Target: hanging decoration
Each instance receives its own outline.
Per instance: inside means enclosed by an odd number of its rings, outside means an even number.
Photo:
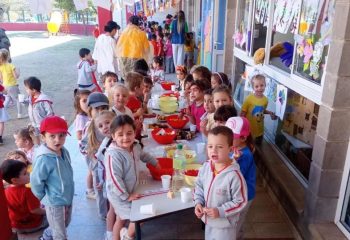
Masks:
[[[292,33],[296,33],[297,25],[297,20],[298,14],[300,10],[302,1],[300,0],[276,0],[277,2],[275,8],[273,23],[273,29],[278,32],[285,34],[290,30]]]
[[[268,19],[269,1],[270,0],[256,0],[255,7],[255,19],[256,23],[261,24],[263,24],[263,26],[267,26]]]

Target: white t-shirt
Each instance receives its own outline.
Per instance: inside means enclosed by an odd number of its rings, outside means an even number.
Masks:
[[[125,110],[126,111],[122,112],[116,109],[114,105],[112,108],[112,110],[117,116],[122,115],[128,115],[133,119],[134,119],[132,111],[128,108],[129,107],[124,106]]]
[[[106,34],[101,34],[97,39],[95,45],[92,57],[93,57],[93,59],[97,60],[97,72],[103,74],[108,71],[114,72],[115,74],[116,70],[117,63],[116,56],[114,55],[116,44],[116,43],[115,39],[110,36],[104,35]]]
[[[85,115],[81,114],[77,114],[75,120],[75,131],[83,131],[87,122],[89,121],[89,117]]]

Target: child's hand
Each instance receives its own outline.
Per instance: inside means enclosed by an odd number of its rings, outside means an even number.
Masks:
[[[273,111],[272,113],[271,111],[270,116],[272,120],[276,120],[277,118],[277,117]]]
[[[196,217],[200,219],[204,214],[203,207],[201,204],[197,204],[195,207],[195,215],[198,216]]]
[[[127,200],[130,202],[134,200],[136,200],[140,198],[142,196],[139,194],[133,193],[131,194],[130,194]]]
[[[205,119],[201,121],[200,124],[200,130],[201,132],[205,132],[206,130],[207,125],[208,123],[208,119]]]
[[[203,208],[204,213],[209,217],[212,218],[218,218],[219,216],[219,212],[217,208]]]
[[[96,183],[96,188],[99,192],[100,191],[103,189],[103,183],[102,182],[97,184]]]
[[[139,108],[135,113],[134,115],[135,117],[139,117],[143,115],[144,111],[143,108]]]

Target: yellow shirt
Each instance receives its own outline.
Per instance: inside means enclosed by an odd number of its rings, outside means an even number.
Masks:
[[[194,52],[194,49],[195,45],[193,39],[190,44],[191,45],[188,45],[184,44],[184,51],[187,52]]]
[[[127,58],[137,58],[135,59],[143,58],[147,60],[150,49],[150,45],[147,38],[146,33],[141,30],[136,26],[129,24],[125,30],[122,33],[120,37],[117,42],[116,50],[116,54],[118,57]]]
[[[242,112],[246,112],[246,116],[249,121],[251,130],[251,133],[254,138],[261,136],[264,134],[264,111],[266,110],[268,103],[268,98],[264,96],[260,98],[255,96],[256,95],[250,94],[245,100],[242,106]]]
[[[14,65],[9,63],[5,63],[5,64],[0,65],[0,72],[2,76],[3,85],[6,87],[9,87],[17,85],[17,81],[14,75],[15,66]]]

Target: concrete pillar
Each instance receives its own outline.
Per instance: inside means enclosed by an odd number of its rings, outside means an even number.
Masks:
[[[224,57],[224,72],[229,75],[233,76],[232,74],[233,62],[233,54],[234,42],[232,38],[235,28],[234,30],[236,15],[237,1],[226,0],[226,14],[225,35],[225,43],[224,50],[225,48]]]
[[[350,59],[350,2],[347,0],[338,0],[335,4],[335,17],[332,30],[332,40],[328,54],[323,93],[322,100],[318,117],[318,124],[315,139],[313,153],[306,199],[305,217],[308,222],[313,223],[332,222],[334,221],[340,186],[347,150],[349,144],[350,130],[349,122],[350,116],[350,69],[349,65]]]

